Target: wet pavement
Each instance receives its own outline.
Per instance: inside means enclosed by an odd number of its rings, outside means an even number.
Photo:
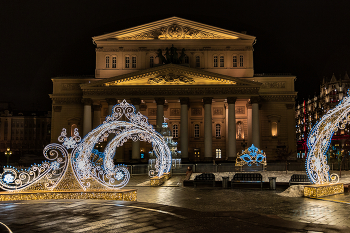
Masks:
[[[189,187],[182,187],[183,176],[174,176],[161,187],[147,187],[147,178],[142,176],[133,176],[127,187],[138,189],[138,202],[130,202],[94,200],[55,200],[4,202],[0,203],[0,232],[9,232],[2,223],[14,232],[350,232],[350,197],[348,193],[317,199],[286,197],[276,195],[285,189],[274,190],[246,187],[231,189],[226,189],[201,186],[197,188]]]

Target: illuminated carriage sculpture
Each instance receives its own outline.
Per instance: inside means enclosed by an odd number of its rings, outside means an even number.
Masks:
[[[113,158],[117,148],[121,146],[129,139],[136,141],[144,141],[152,143],[154,153],[157,157],[156,164],[156,172],[159,177],[170,171],[171,165],[171,154],[169,149],[162,136],[148,123],[148,119],[140,113],[135,113],[135,107],[129,104],[125,100],[113,108],[112,115],[106,117],[106,120],[99,126],[89,133],[81,140],[77,128],[74,132],[74,136],[67,138],[65,128],[57,140],[63,144],[52,143],[46,146],[43,152],[45,157],[49,160],[37,165],[35,164],[27,170],[18,170],[13,167],[5,167],[3,172],[0,176],[0,187],[8,192],[0,194],[0,200],[62,198],[66,199],[85,198],[114,199],[121,200],[136,200],[136,190],[124,190],[120,189],[128,183],[130,177],[130,173],[125,165],[114,165]],[[104,152],[100,152],[94,148],[96,143],[104,141],[111,134],[115,134],[114,138],[108,143]],[[129,121],[120,121],[124,117]]]

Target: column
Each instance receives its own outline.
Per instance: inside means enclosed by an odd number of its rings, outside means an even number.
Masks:
[[[84,105],[84,111],[83,128],[83,136],[84,136],[89,133],[92,129],[92,125],[91,108],[92,100],[87,98],[83,98],[82,101]]]
[[[133,141],[132,144],[132,160],[140,160],[140,141]],[[141,100],[140,98],[130,98],[131,102],[135,108],[135,112],[138,113],[140,108]]]
[[[185,98],[180,98],[181,108],[180,130],[180,134],[181,146],[180,151],[181,149],[181,154],[182,158],[188,158],[188,110],[189,98]]]
[[[100,125],[101,113],[101,105],[93,105],[93,113],[94,111],[93,118],[93,127],[94,129]]]
[[[112,114],[112,110],[113,106],[115,106],[117,104],[117,100],[114,98],[107,98],[106,100],[108,104],[108,114],[110,115]]]
[[[227,118],[228,124],[228,157],[229,161],[231,159],[232,161],[235,156],[236,158],[236,128],[235,109],[235,103],[237,99],[236,97],[229,97],[227,98],[228,108],[228,120]]]
[[[249,101],[247,104],[247,109],[248,131],[247,146],[246,148],[251,146],[252,142],[252,107]],[[246,136],[245,137],[246,139]]]
[[[260,149],[260,135],[259,116],[259,97],[253,97],[251,98],[252,108],[252,144],[253,144],[258,148]]]
[[[155,98],[155,100],[157,104],[157,108],[156,125],[157,131],[160,132],[162,128],[162,124],[164,121],[164,108],[165,98],[163,97],[157,97],[159,98]]]
[[[205,157],[207,160],[211,160],[212,158],[212,118],[211,109],[212,97],[205,97],[204,99],[203,97],[204,107],[204,139],[205,149],[204,154],[205,152]]]

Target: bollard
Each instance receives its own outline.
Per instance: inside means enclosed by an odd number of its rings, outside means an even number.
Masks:
[[[229,177],[222,177],[222,188],[227,189],[228,187],[228,183]]]
[[[271,190],[275,190],[276,188],[276,178],[278,177],[267,177],[269,178],[269,182],[270,188]]]

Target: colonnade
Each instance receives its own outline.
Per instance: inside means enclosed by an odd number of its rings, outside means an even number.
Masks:
[[[238,97],[227,97],[227,109],[228,113],[226,114],[227,130],[228,143],[227,150],[228,158],[232,158],[236,157],[236,123],[235,104]],[[213,97],[203,97],[204,111],[204,157],[209,160],[213,158],[212,149],[212,111],[211,113]],[[250,101],[251,105],[251,109],[248,109],[248,138],[249,136],[248,144],[252,143],[259,148],[260,144],[259,108],[258,97],[251,97]],[[180,98],[181,109],[180,122],[180,147],[182,158],[188,158],[189,135],[188,118],[189,98]],[[83,132],[84,136],[92,130],[92,123],[95,127],[99,125],[99,123],[96,119],[101,119],[101,105],[92,105],[92,99],[83,99],[84,107]],[[157,130],[159,130],[163,122],[165,98],[163,97],[155,98],[157,106],[156,120]],[[132,142],[132,159],[139,159],[140,153],[140,142]],[[112,114],[112,107],[117,104],[117,100],[113,98],[107,99],[106,100],[108,104],[108,114]],[[141,98],[130,98],[131,102],[138,113],[141,102]],[[91,106],[93,106],[94,122],[92,122],[92,111]]]

